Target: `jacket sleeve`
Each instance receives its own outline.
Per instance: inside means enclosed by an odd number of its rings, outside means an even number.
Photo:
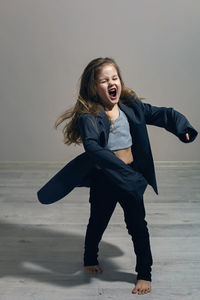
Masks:
[[[142,101],[136,100],[139,101],[141,106],[144,113],[146,124],[153,125],[164,128],[168,131],[177,136],[181,141],[185,143],[189,143],[193,141],[196,137],[198,133],[192,126],[184,115],[170,107],[156,107]],[[187,140],[185,135],[187,133],[189,133],[190,140]]]
[[[96,123],[95,117],[91,115],[87,114],[81,114],[78,120],[78,124],[82,141],[85,150],[88,154],[94,163],[99,165],[102,169],[109,177],[114,182],[123,189],[135,196],[139,197],[141,199],[146,188],[148,183],[147,182],[143,175],[139,172],[134,171],[131,167],[126,164],[114,154],[111,150],[106,147],[101,147],[99,141],[100,135],[97,128]]]

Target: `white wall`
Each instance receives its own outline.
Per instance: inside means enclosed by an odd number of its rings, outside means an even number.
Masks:
[[[99,1],[89,0],[0,0],[0,99],[1,103],[0,118],[1,150],[0,161],[67,161],[83,151],[82,146],[67,146],[63,144],[62,139],[61,127],[59,131],[53,129],[54,122],[58,115],[75,103],[78,79],[87,63],[94,58],[109,56],[113,57],[120,66],[125,83],[140,96],[147,97],[146,101],[157,106],[170,106],[186,115],[193,126],[199,131],[200,53],[200,41],[199,36],[200,20],[199,16],[200,6],[200,1],[196,0],[103,0]],[[189,145],[181,142],[173,135],[160,128],[149,127],[149,131],[154,159],[159,160],[200,160],[200,149],[198,139]]]

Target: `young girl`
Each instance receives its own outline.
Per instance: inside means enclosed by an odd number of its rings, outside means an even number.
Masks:
[[[55,128],[66,119],[72,118],[63,129],[65,144],[83,144],[86,153],[80,155],[72,161],[49,181],[38,193],[39,201],[46,204],[57,201],[77,186],[90,186],[90,216],[85,238],[84,259],[84,268],[87,273],[101,273],[102,269],[99,264],[98,259],[99,243],[118,202],[124,211],[124,218],[128,232],[132,238],[136,260],[137,282],[131,293],[145,294],[151,292],[151,268],[153,263],[143,200],[143,195],[148,183],[152,186],[154,190],[158,195],[153,160],[147,131],[146,124],[162,127],[174,134],[183,142],[192,142],[198,134],[183,115],[172,108],[156,107],[141,101],[133,91],[124,85],[119,68],[114,60],[106,57],[92,60],[86,67],[81,77],[80,89],[77,101],[74,107],[66,111],[55,123]],[[55,195],[56,189],[59,195]]]

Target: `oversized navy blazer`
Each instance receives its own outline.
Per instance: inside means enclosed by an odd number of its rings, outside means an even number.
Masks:
[[[136,100],[130,99],[126,105],[119,102],[119,107],[126,115],[129,122],[133,144],[131,148],[133,156],[140,168],[140,172],[135,171],[115,155],[107,146],[109,132],[110,126],[110,122],[103,108],[102,107],[97,116],[87,113],[81,114],[78,120],[78,123],[85,152],[79,155],[68,163],[43,186],[37,193],[39,201],[44,204],[51,204],[63,198],[76,187],[82,187],[80,186],[90,187],[92,173],[97,164],[108,177],[120,187],[140,200],[148,184],[152,186],[156,194],[158,194],[154,164],[148,134],[146,125],[153,125],[164,128],[178,137],[182,142],[187,143],[191,142],[197,137],[198,133],[191,125],[185,116],[171,107],[157,107],[136,99]],[[189,133],[189,142],[186,138],[185,133]]]

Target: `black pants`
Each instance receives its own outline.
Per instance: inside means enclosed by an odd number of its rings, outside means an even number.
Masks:
[[[105,173],[100,169],[96,169],[92,176],[92,184],[90,190],[90,196],[89,200],[90,204],[90,217],[86,232],[85,241],[84,262],[84,266],[94,265],[98,265],[98,245],[107,226],[118,201],[124,212],[124,218],[128,232],[131,235],[136,256],[136,266],[135,270],[138,274],[136,279],[141,279],[151,281],[151,267],[153,262],[151,253],[148,228],[145,219],[145,210],[143,200],[135,198],[124,190],[120,188],[107,177]],[[129,164],[135,171],[140,171],[135,160],[133,163]]]

